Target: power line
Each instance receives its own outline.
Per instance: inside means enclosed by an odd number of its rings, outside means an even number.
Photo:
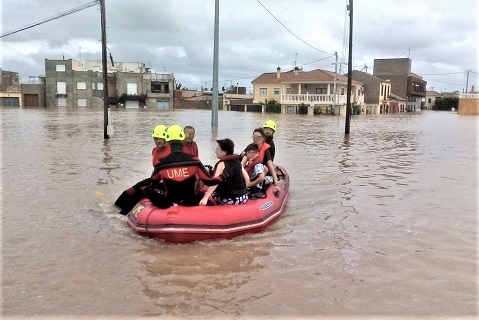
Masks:
[[[294,33],[288,28],[279,20],[258,0],[257,1],[273,18],[290,33],[295,37],[302,42],[315,50],[319,51],[319,52],[333,56],[334,54],[329,53],[321,50],[313,46],[302,39]]]
[[[408,58],[410,58],[410,48],[409,48],[403,52],[399,55],[396,57],[400,58],[405,52],[409,52],[409,54]]]
[[[466,71],[460,71],[462,72],[458,72],[442,73],[426,74],[421,73],[421,76],[425,76],[428,75],[426,76],[442,75],[457,74],[462,74]]]
[[[348,9],[347,11],[348,5],[348,0],[346,0],[345,7],[344,27],[343,34],[343,42],[341,58],[340,56],[339,59],[340,60],[344,63],[346,63],[346,61],[344,60],[346,56],[346,49],[348,46],[347,40],[349,36],[349,28]]]
[[[91,7],[95,5],[97,5],[99,0],[96,0],[82,5],[78,7],[68,10],[62,13],[56,15],[31,24],[16,30],[5,33],[1,35],[0,34],[0,38],[1,38],[20,32],[39,25],[65,16],[82,10]]]
[[[328,56],[329,57],[327,57],[313,61],[302,64],[299,66],[303,66],[317,62],[327,59],[332,58]]]

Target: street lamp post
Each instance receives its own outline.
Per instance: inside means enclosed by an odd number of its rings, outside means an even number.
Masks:
[[[348,66],[348,70],[347,93],[346,111],[345,130],[345,134],[349,134],[350,132],[351,105],[351,99],[352,81],[351,76],[352,78],[352,42],[353,20],[353,0],[349,0],[349,7],[348,5],[349,11],[350,20],[349,43]]]
[[[109,139],[108,129],[109,117],[109,112],[108,89],[107,65],[106,32],[106,25],[105,4],[105,0],[100,0],[101,18],[102,47],[102,64],[103,86],[104,110],[104,139]]]
[[[215,8],[214,31],[214,46],[213,77],[212,108],[212,112],[211,127],[217,127],[218,125],[218,76],[219,51],[219,0],[215,0]]]

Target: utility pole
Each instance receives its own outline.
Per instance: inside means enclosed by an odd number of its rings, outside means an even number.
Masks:
[[[218,127],[218,93],[219,95],[218,88],[218,73],[219,51],[219,0],[215,0],[215,8],[214,31],[214,49],[213,74],[212,107],[212,112],[211,127]]]
[[[334,101],[334,113],[336,112],[337,106],[337,81],[338,63],[338,55],[336,51],[335,50],[334,56],[335,54],[335,63],[333,63],[335,66],[334,83],[333,87]]]
[[[468,84],[469,74],[470,70],[467,70],[466,86],[465,94],[466,93],[467,95],[468,91]]]
[[[346,112],[345,129],[345,134],[349,134],[350,132],[351,105],[351,101],[352,79],[352,45],[353,23],[353,0],[349,0],[349,7],[348,5],[350,21],[349,42],[348,67],[348,71],[347,92]]]
[[[109,139],[108,129],[109,119],[109,111],[108,88],[107,63],[107,56],[106,33],[106,25],[105,4],[105,0],[100,0],[101,18],[102,47],[102,62],[103,84],[104,111],[104,139]]]

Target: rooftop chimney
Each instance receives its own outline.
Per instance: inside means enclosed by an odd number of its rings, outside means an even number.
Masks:
[[[294,74],[295,76],[298,75],[300,70],[299,67],[296,66],[294,69]]]
[[[277,79],[280,79],[281,69],[280,67],[277,67],[277,74],[276,75]]]

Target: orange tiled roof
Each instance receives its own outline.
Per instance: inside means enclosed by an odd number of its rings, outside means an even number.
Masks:
[[[335,73],[328,71],[320,69],[316,69],[311,71],[303,71],[299,70],[298,74],[296,76],[294,70],[289,71],[280,73],[280,79],[277,79],[277,72],[268,73],[264,73],[252,81],[253,84],[266,83],[306,83],[329,82],[333,82]],[[348,78],[345,76],[338,74],[336,74],[337,81],[343,82],[347,82]],[[362,84],[362,83],[353,79],[351,83],[358,84]]]

